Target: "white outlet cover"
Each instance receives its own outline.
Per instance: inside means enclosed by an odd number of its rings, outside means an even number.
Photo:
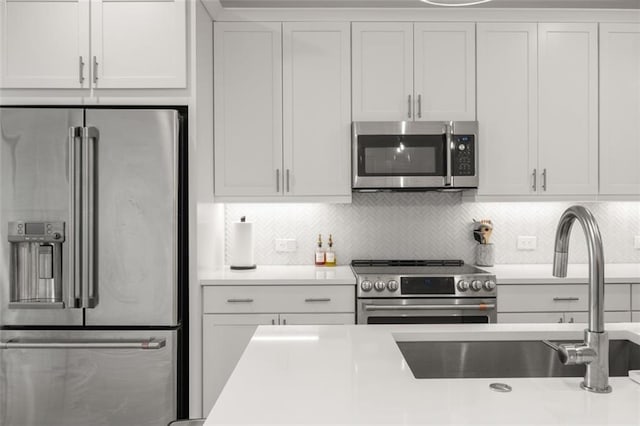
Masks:
[[[634,239],[634,249],[640,249],[640,236],[635,236]]]
[[[517,249],[520,250],[536,250],[537,246],[537,237],[535,236],[518,236],[517,239]]]
[[[275,239],[275,251],[278,252],[295,252],[297,249],[297,240],[295,239]]]

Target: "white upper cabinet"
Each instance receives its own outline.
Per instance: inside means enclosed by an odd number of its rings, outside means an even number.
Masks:
[[[475,120],[475,23],[377,23],[354,23],[352,29],[353,51],[352,55],[353,71],[353,121],[446,120]]]
[[[6,0],[0,4],[3,8],[0,28],[3,44],[2,55],[2,86],[9,88],[82,88],[89,87],[89,4],[89,0],[44,0],[38,1]]]
[[[186,11],[185,0],[143,0],[137,1],[105,0],[4,0],[1,28],[3,40],[2,75],[2,88],[91,88],[186,88]]]
[[[538,151],[542,193],[553,195],[570,195],[597,194],[598,190],[598,68],[597,23],[581,23],[555,24],[539,24],[539,109]]]
[[[610,195],[640,195],[640,169],[638,165],[640,160],[640,24],[600,24],[600,193]]]
[[[507,195],[536,193],[534,171],[537,166],[537,107],[537,25],[530,23],[480,23],[477,29],[477,41],[478,115],[480,139],[480,182],[478,191],[479,195]]]
[[[475,23],[416,23],[414,30],[414,90],[416,101],[415,120],[424,121],[456,120],[461,121],[472,121],[476,120],[475,51]]]
[[[218,201],[260,201],[307,200],[349,202],[351,195],[350,168],[350,109],[350,27],[348,23],[228,23],[214,24],[215,180],[215,196]]]
[[[350,27],[348,23],[283,23],[283,62],[284,158],[285,172],[284,181],[285,195],[302,196],[347,196],[351,195],[350,172],[350,131],[351,127],[350,100]]]
[[[596,195],[598,190],[598,71],[597,24],[570,23],[566,24],[488,23],[478,25],[478,116],[480,131],[480,183],[478,191],[479,195]]]
[[[413,23],[352,23],[353,67],[353,92],[352,97],[354,121],[398,121],[411,119],[413,91]]]
[[[92,63],[95,88],[186,88],[186,19],[185,0],[148,0],[140,1],[104,0],[91,0]]]
[[[282,66],[281,23],[257,23],[214,23],[214,88],[215,142],[215,196],[263,196],[283,194],[282,174]]]

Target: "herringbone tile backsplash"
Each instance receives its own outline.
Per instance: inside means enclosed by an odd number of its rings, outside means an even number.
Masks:
[[[573,202],[535,202],[489,203],[463,202],[460,194],[429,192],[425,193],[385,193],[353,194],[353,204],[225,204],[226,263],[229,263],[229,224],[244,215],[248,221],[254,222],[255,242],[255,259],[258,264],[312,264],[317,234],[322,233],[325,248],[328,234],[332,233],[339,264],[347,264],[353,259],[379,258],[384,259],[445,259],[460,258],[469,263],[474,263],[474,242],[472,235],[472,219],[492,219],[495,228],[492,237],[496,252],[496,263],[551,263],[556,226],[561,214]],[[599,202],[595,203],[578,203],[591,209],[599,224],[605,247],[605,262],[610,263],[640,263],[640,250],[633,249],[634,236],[640,235],[640,202]],[[584,236],[577,223],[570,242],[570,263],[586,263],[588,259]],[[296,238],[298,247],[296,252],[280,253],[275,251],[275,238]],[[517,236],[537,236],[537,249],[532,251],[516,251]]]

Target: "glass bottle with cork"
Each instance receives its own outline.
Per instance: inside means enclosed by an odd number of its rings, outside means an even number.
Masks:
[[[325,253],[325,266],[336,266],[336,255],[334,250],[333,249],[333,243],[332,234],[330,234],[329,237],[328,243],[328,247]]]
[[[323,248],[322,247],[322,243],[321,234],[319,234],[318,237],[317,247],[315,251],[315,265],[320,266],[325,265],[326,258],[325,257],[325,252]]]

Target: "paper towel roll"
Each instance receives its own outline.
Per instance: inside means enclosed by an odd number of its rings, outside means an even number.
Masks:
[[[256,268],[254,257],[253,223],[249,222],[246,222],[243,216],[240,222],[233,222],[231,225],[230,258],[231,262],[230,265],[231,269],[252,269]]]

